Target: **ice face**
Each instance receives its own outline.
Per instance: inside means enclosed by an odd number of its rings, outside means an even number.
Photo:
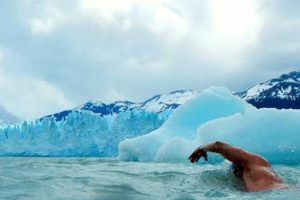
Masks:
[[[113,157],[117,155],[119,142],[127,138],[135,137],[139,135],[148,133],[158,128],[168,117],[171,111],[167,110],[162,113],[156,113],[139,110],[120,113],[119,115],[111,115],[103,117],[88,111],[82,112],[71,112],[65,120],[57,121],[53,118],[49,117],[39,120],[21,123],[17,125],[4,127],[0,127],[0,156],[90,156]]]
[[[119,146],[119,158],[123,160],[169,162],[187,162],[187,158],[196,146],[219,140],[255,153],[261,154],[265,157],[272,163],[281,164],[295,164],[300,163],[300,125],[299,121],[300,117],[300,110],[257,109],[251,106],[242,100],[232,95],[227,89],[221,88],[211,88],[202,92],[200,96],[188,102],[173,113],[167,122],[159,129],[146,135],[131,139],[127,139],[121,142]],[[217,156],[210,155],[211,160],[216,161]]]
[[[119,158],[123,160],[148,161],[180,161],[187,160],[187,157],[191,150],[197,146],[195,142],[196,136],[196,131],[199,126],[200,125],[217,118],[229,116],[236,113],[244,113],[246,109],[254,109],[254,108],[238,97],[232,95],[230,91],[224,88],[213,87],[203,91],[199,96],[189,101],[174,111],[170,117],[161,128],[149,134],[130,139],[126,139],[119,144]]]

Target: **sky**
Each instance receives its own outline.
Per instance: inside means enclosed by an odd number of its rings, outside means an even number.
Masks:
[[[89,100],[108,102],[119,100],[143,101],[156,94],[168,92],[179,89],[191,89],[200,91],[210,86],[224,86],[233,91],[242,91],[255,84],[287,72],[300,69],[300,1],[296,0],[285,1],[273,0],[164,0],[0,0],[0,103],[5,109],[23,119],[32,119],[63,110],[75,107]]]

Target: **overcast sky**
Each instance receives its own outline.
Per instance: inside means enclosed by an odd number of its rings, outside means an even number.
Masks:
[[[31,119],[79,105],[90,99],[108,102],[118,100],[142,101],[158,93],[163,93],[178,89],[192,89],[200,91],[212,85],[221,85],[235,91],[241,91],[257,83],[286,72],[300,69],[300,0],[258,0],[127,0],[1,0],[0,11],[0,104],[9,111],[24,119]]]

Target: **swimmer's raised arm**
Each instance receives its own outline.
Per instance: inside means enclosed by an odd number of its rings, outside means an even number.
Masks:
[[[233,163],[243,167],[247,167],[251,165],[257,165],[267,167],[271,166],[270,165],[265,159],[260,156],[253,154],[241,149],[227,144],[219,141],[215,141],[217,142],[210,143],[206,145],[201,146],[194,150],[194,152],[190,155],[189,159],[192,163],[197,162],[202,156],[207,162],[207,152],[212,152],[221,154],[222,156]]]
[[[243,178],[244,183],[246,192],[252,192],[270,189],[280,189],[287,188],[287,185],[283,184],[281,180],[272,169],[270,164],[262,157],[258,155],[250,153],[244,150],[227,144],[222,142],[217,141],[206,145],[201,146],[194,150],[194,152],[190,155],[189,160],[192,162],[197,162],[202,156],[207,161],[207,152],[212,152],[221,154],[222,156],[236,165],[233,169],[233,174],[237,177]]]

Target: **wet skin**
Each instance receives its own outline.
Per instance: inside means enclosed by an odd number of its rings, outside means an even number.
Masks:
[[[280,189],[287,188],[287,186],[283,184],[281,180],[272,169],[271,165],[270,165],[266,159],[260,156],[246,151],[236,147],[231,146],[225,143],[217,141],[200,147],[194,150],[194,152],[190,155],[189,160],[193,163],[198,161],[202,156],[207,162],[208,159],[207,152],[212,152],[221,154],[225,158],[235,164],[237,166],[233,172],[236,176],[242,178],[244,182],[245,191],[250,192],[254,192],[271,189]]]

